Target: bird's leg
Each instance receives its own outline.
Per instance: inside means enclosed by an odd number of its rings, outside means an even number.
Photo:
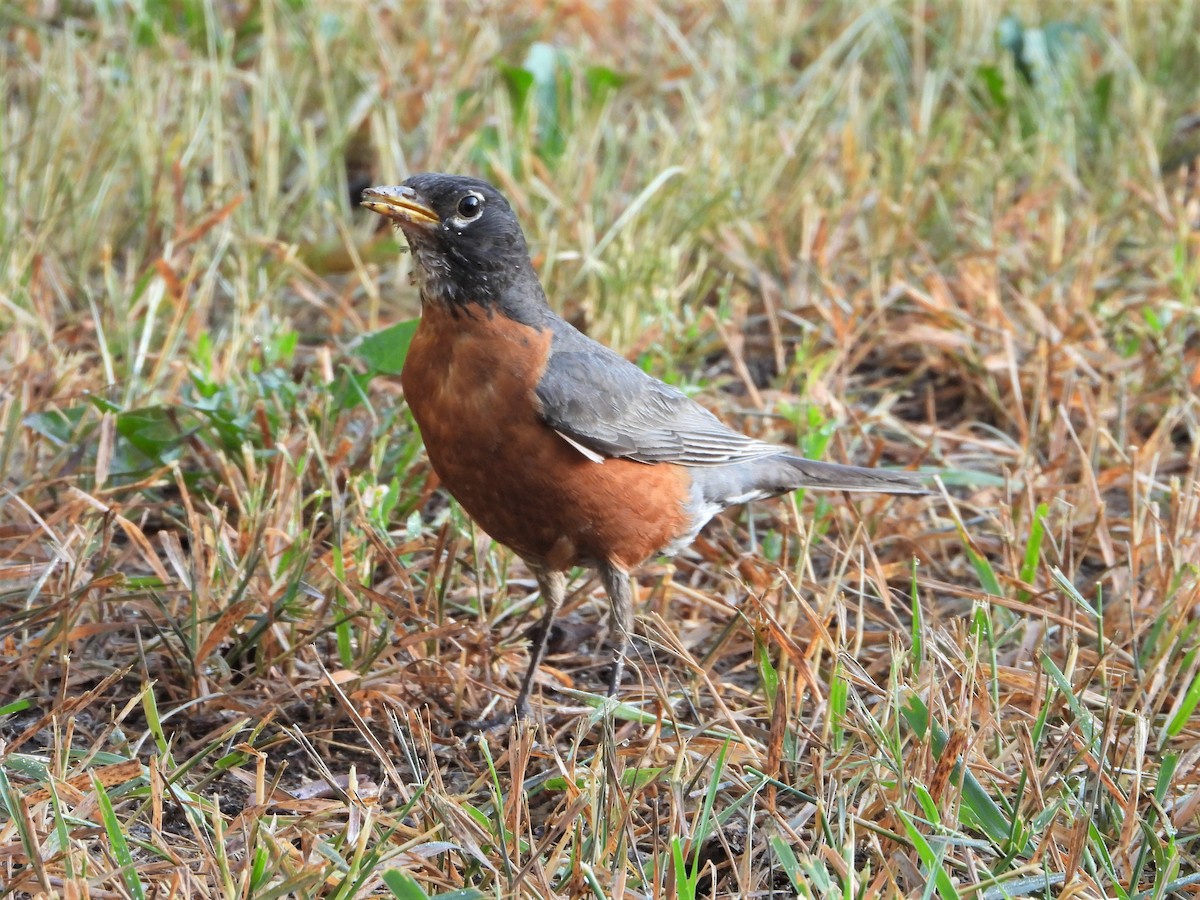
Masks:
[[[544,605],[544,612],[531,637],[530,660],[527,670],[523,678],[514,706],[514,713],[517,718],[525,718],[528,714],[528,700],[535,674],[545,654],[546,646],[554,618],[564,599],[566,588],[566,576],[564,572],[536,568],[535,572]]]
[[[565,597],[566,577],[563,572],[533,568],[545,608],[542,616],[531,635],[530,662],[521,683],[516,700],[512,709],[485,720],[469,720],[461,722],[459,729],[471,731],[479,730],[486,731],[502,727],[517,719],[524,719],[529,715],[528,701],[534,677],[545,653],[547,641],[554,618]]]
[[[611,626],[615,634],[615,654],[608,687],[608,696],[615,696],[619,688],[633,627],[633,599],[631,582],[628,573],[609,563],[604,563],[599,568],[599,572],[610,601]]]

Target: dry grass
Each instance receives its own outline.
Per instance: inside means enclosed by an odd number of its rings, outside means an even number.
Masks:
[[[1092,3],[801,3],[662,6],[643,2],[413,5],[177,2],[87,5],[17,2],[0,17],[0,473],[0,896],[501,897],[1191,896],[1198,888],[1200,602],[1200,208],[1195,170],[1200,3]],[[941,471],[946,492],[932,498],[779,500],[716,522],[688,555],[642,570],[637,680],[610,716],[598,712],[604,600],[581,576],[541,678],[537,730],[463,739],[453,725],[513,696],[536,596],[528,573],[435,491],[384,351],[355,349],[360,336],[416,314],[397,238],[350,201],[354,189],[428,168],[479,173],[501,184],[520,211],[550,294],[568,316],[663,377],[695,388],[732,422],[825,457]]]

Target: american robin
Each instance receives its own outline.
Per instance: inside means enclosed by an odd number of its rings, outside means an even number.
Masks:
[[[482,724],[489,728],[527,714],[529,695],[555,613],[565,597],[566,570],[579,565],[597,570],[610,600],[616,652],[608,687],[611,696],[618,688],[633,622],[630,571],[656,554],[672,554],[687,546],[714,515],[731,506],[801,488],[910,494],[927,492],[914,474],[812,461],[729,428],[708,410],[574,328],[550,309],[513,209],[497,189],[480,179],[428,172],[412,176],[403,185],[366,188],[361,205],[397,222],[411,248],[423,311],[400,376],[405,397],[422,434],[430,462],[446,488],[486,533],[518,554],[535,574],[546,610],[533,633],[530,660],[512,712]]]

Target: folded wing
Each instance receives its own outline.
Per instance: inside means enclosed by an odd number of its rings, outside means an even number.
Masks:
[[[760,459],[787,452],[783,448],[754,439],[732,429],[681,392],[648,375],[620,356],[594,342],[578,343],[568,339],[553,350],[536,392],[544,421],[588,456],[625,458],[647,463],[668,462],[691,466],[717,466]]]
[[[550,322],[556,334],[547,366],[535,391],[543,420],[585,456],[600,464],[605,458],[624,458],[646,463],[672,463],[696,468],[694,483],[706,502],[725,505],[805,487],[818,489],[917,494],[928,492],[920,478],[912,473],[840,465],[803,459],[776,445],[753,439],[724,425],[717,417],[676,389],[650,376],[614,352],[581,334],[559,318]]]

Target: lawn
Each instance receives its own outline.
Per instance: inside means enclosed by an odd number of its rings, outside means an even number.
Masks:
[[[171,0],[83,3],[16,0],[0,9],[0,898],[289,897],[1169,897],[1200,893],[1200,19],[1198,0],[657,3],[640,0],[468,3]],[[572,322],[745,430],[820,459],[921,470],[937,490],[918,498],[801,494],[730,511],[681,555],[640,568],[637,637],[619,704],[604,706],[607,605],[599,583],[578,571],[535,690],[533,722],[483,735],[458,727],[512,702],[541,605],[531,573],[437,488],[396,377],[419,306],[403,237],[356,203],[360,189],[431,169],[487,177],[513,202],[553,305]]]

